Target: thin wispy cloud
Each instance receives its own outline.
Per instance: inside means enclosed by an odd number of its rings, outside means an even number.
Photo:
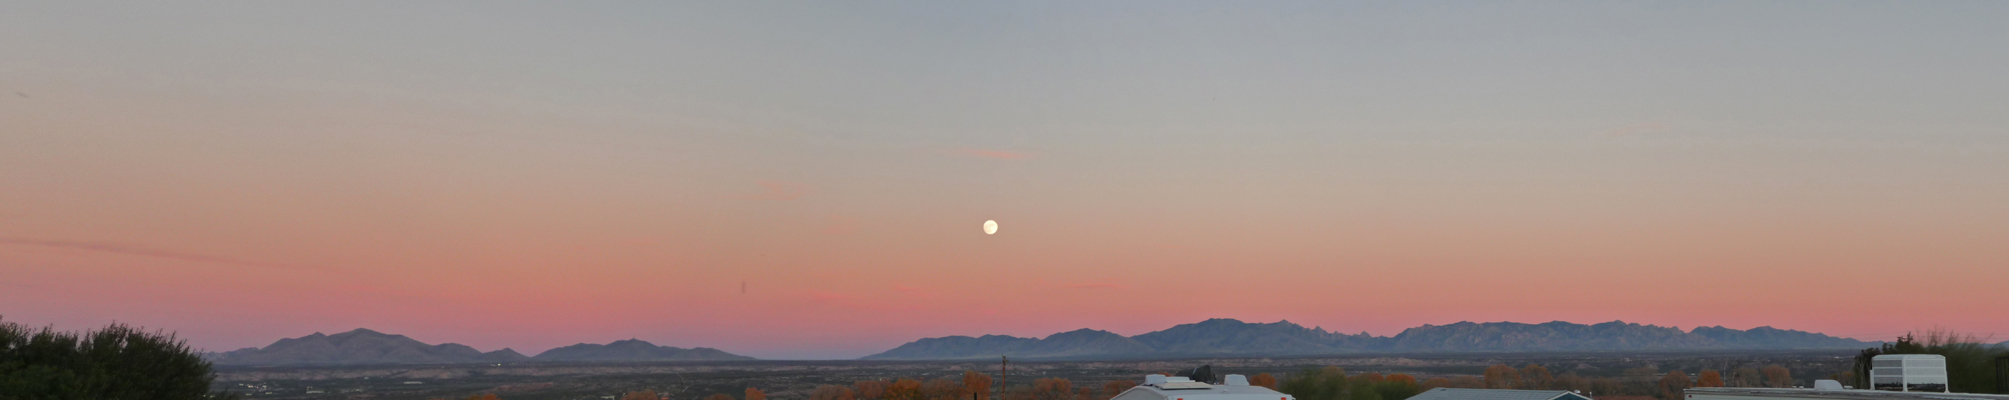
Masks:
[[[96,252],[188,261],[245,266],[293,269],[305,269],[310,267],[299,265],[246,260],[230,257],[165,250],[115,243],[25,238],[12,238],[0,237],[0,243],[18,245],[83,250]]]
[[[805,196],[809,193],[809,187],[802,183],[774,180],[762,180],[755,183],[763,188],[762,192],[752,195],[737,197],[744,200],[756,200],[785,201],[798,199]]]
[[[958,155],[990,159],[1005,160],[1019,160],[1032,158],[1034,156],[1028,153],[1000,150],[993,150],[969,148],[960,148],[958,149],[950,150],[949,153]]]

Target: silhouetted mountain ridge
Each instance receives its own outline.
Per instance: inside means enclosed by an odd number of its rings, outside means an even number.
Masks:
[[[1500,352],[1744,349],[1825,349],[1862,348],[1872,343],[1808,332],[1762,327],[1745,330],[1702,326],[1686,332],[1676,328],[1615,321],[1588,325],[1559,321],[1537,324],[1506,322],[1478,323],[1466,322],[1410,328],[1392,337],[1329,332],[1319,327],[1308,328],[1286,321],[1271,323],[1248,323],[1232,319],[1211,319],[1126,338],[1110,332],[1085,329],[1057,334],[1041,339],[988,335],[980,337],[956,336],[918,340],[864,359],[960,359],[1005,356],[1035,359],[1129,358],[1210,355],[1269,356],[1339,354],[1373,352]]]
[[[218,353],[206,353],[205,357],[219,365],[267,366],[312,365],[419,364],[501,363],[533,361],[675,361],[698,360],[749,360],[753,359],[708,348],[686,349],[654,345],[640,340],[623,340],[604,345],[582,343],[550,350],[535,357],[529,357],[507,348],[485,353],[468,346],[452,343],[430,345],[402,335],[392,335],[361,328],[328,336],[318,332],[304,337],[281,339],[263,348],[250,348]]]
[[[1082,329],[1050,335],[1044,339],[1022,338],[1004,335],[985,335],[980,337],[956,336],[922,339],[867,358],[872,359],[951,359],[995,357],[1002,354],[1027,354],[1051,358],[1090,358],[1102,356],[1121,356],[1134,353],[1153,351],[1152,347],[1133,339],[1110,332],[1090,329]]]
[[[688,349],[665,346],[657,346],[649,342],[633,339],[616,341],[605,345],[583,343],[551,349],[530,358],[536,361],[696,361],[753,360],[754,358],[727,353],[719,350],[703,347]]]
[[[361,328],[328,336],[318,332],[304,337],[281,339],[264,348],[249,348],[221,353],[209,353],[208,358],[220,365],[331,365],[354,364],[436,364],[486,362],[515,362],[529,359],[511,349],[505,349],[484,353],[465,345],[450,343],[431,345],[400,335],[392,335]]]

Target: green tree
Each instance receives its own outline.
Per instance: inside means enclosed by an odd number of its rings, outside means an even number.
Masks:
[[[1348,379],[1344,369],[1333,366],[1329,366],[1319,369],[1306,369],[1287,375],[1279,385],[1279,391],[1293,396],[1300,400],[1343,400],[1349,385]]]
[[[203,359],[172,334],[144,331],[120,324],[113,324],[101,330],[80,333],[58,332],[46,327],[36,331],[14,323],[0,321],[0,400],[31,399],[37,400],[100,399],[219,399],[236,398],[236,394],[210,391],[215,375],[210,362]]]
[[[2009,348],[1983,343],[1986,339],[1942,329],[1927,330],[1922,340],[1909,333],[1893,342],[1861,351],[1855,359],[1852,377],[1857,388],[1870,388],[1868,378],[1871,359],[1876,355],[1893,354],[1934,354],[1946,357],[1950,391],[1968,393],[1996,393],[1998,388],[1994,371],[1993,360],[2002,357],[2009,357]]]
[[[1378,397],[1384,400],[1399,400],[1406,399],[1421,393],[1421,389],[1416,383],[1414,377],[1404,374],[1392,374],[1382,381],[1373,384],[1374,391],[1378,393]]]

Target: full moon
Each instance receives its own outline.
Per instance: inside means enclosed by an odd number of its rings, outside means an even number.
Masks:
[[[995,234],[998,229],[998,225],[996,221],[992,220],[988,220],[983,223],[983,229],[986,234]]]

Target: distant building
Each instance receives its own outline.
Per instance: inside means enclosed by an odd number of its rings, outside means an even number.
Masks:
[[[1194,381],[1185,377],[1170,377],[1154,374],[1146,376],[1144,384],[1127,390],[1113,398],[1113,400],[1296,400],[1293,396],[1262,387],[1249,385],[1245,375],[1226,375],[1222,384],[1212,384]]]
[[[1784,388],[1690,388],[1685,391],[1685,400],[2009,400],[2009,395],[1929,392],[1904,392],[1876,390],[1842,389],[1837,384],[1830,383],[1825,389]]]
[[[1434,388],[1407,399],[1410,400],[1592,400],[1588,397],[1575,392],[1556,390],[1522,390],[1488,389]]]

